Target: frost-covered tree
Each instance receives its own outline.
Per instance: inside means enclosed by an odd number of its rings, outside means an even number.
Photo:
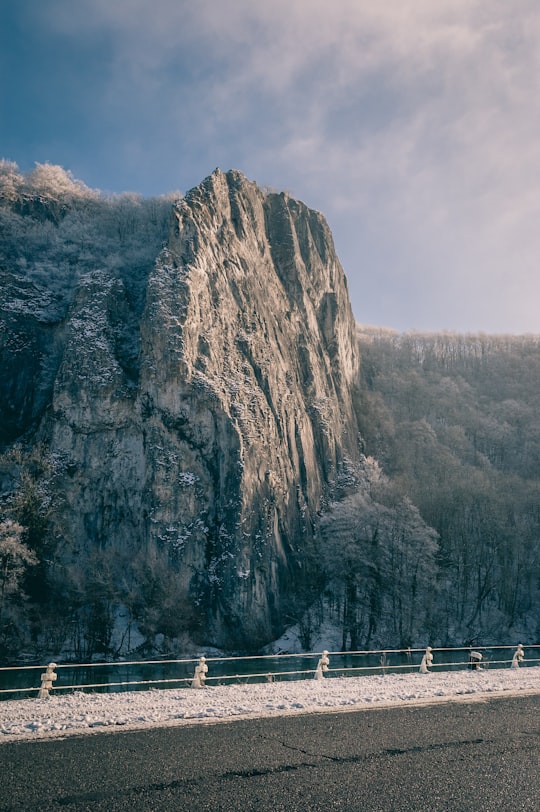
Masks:
[[[27,174],[20,173],[17,165],[5,160],[0,162],[0,251],[25,284],[30,281],[69,302],[70,294],[82,274],[99,268],[121,277],[134,297],[138,297],[137,283],[149,272],[167,237],[172,211],[172,202],[179,197],[179,193],[146,199],[131,193],[108,196],[88,187],[63,168],[52,164],[38,164]]]
[[[0,624],[2,623],[7,602],[15,597],[20,597],[20,588],[23,575],[28,567],[37,563],[37,559],[35,555],[21,540],[24,529],[21,525],[11,519],[5,518],[0,523]]]
[[[37,559],[34,553],[21,540],[24,529],[20,524],[8,518],[4,518],[0,523],[0,657],[9,652],[24,635],[26,630],[27,622],[25,615],[25,602],[26,596],[22,588],[24,577],[28,569],[37,564]]]
[[[25,196],[38,198],[43,202],[49,202],[53,201],[67,203],[74,199],[96,199],[100,194],[89,188],[82,182],[75,179],[71,173],[60,166],[47,163],[42,164],[36,163],[35,168],[27,175],[24,190]]]
[[[9,204],[17,201],[20,197],[20,191],[24,183],[24,176],[20,172],[17,164],[3,159],[0,162],[0,202]]]
[[[436,579],[437,534],[422,518],[419,512],[409,499],[400,497],[374,460],[366,458],[360,472],[361,489],[333,504],[321,520],[323,558],[330,589],[337,593],[341,607],[343,639],[343,649],[367,647],[376,637],[405,646],[411,645],[416,636],[425,633],[429,624]]]

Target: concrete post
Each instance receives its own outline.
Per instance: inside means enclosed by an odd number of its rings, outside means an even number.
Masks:
[[[199,662],[195,669],[194,676],[191,685],[192,688],[204,688],[205,686],[206,675],[208,671],[208,667],[206,663],[206,659],[203,655],[199,660]]]
[[[419,670],[420,673],[429,673],[429,667],[432,665],[433,661],[432,647],[428,646],[426,649],[425,653],[422,658]]]
[[[513,656],[511,667],[514,668],[518,668],[520,663],[524,658],[524,652],[522,644],[518,644],[518,646]]]
[[[53,687],[53,683],[57,678],[57,674],[53,671],[57,667],[55,663],[50,663],[47,667],[45,672],[41,675],[41,686],[39,690],[38,697],[40,699],[49,697],[49,692]]]
[[[315,672],[314,679],[319,680],[323,680],[323,672],[328,671],[329,659],[327,650],[324,650],[321,657],[318,662],[317,668]]]

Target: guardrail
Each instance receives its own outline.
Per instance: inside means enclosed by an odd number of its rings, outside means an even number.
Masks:
[[[0,667],[0,700],[22,695],[35,694],[44,686],[47,692],[57,693],[61,691],[98,690],[104,691],[137,690],[161,687],[203,687],[194,684],[195,670],[202,658],[169,659],[76,663]],[[330,677],[411,672],[418,671],[428,649],[394,649],[364,650],[344,652],[332,651],[320,653],[261,655],[234,657],[212,657],[204,658],[207,669],[202,678],[202,683],[219,684],[314,678]],[[429,671],[444,670],[456,670],[475,667],[490,668],[510,668],[518,648],[514,645],[441,648],[429,649],[433,659],[428,663]],[[523,645],[524,659],[513,666],[531,666],[540,664],[540,645]],[[479,660],[470,659],[474,653],[481,656]],[[97,675],[93,682],[91,675]]]

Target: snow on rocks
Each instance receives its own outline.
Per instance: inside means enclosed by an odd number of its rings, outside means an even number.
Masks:
[[[0,743],[13,740],[45,738],[130,728],[140,728],[244,718],[380,707],[405,703],[426,703],[490,697],[497,694],[518,695],[523,692],[540,694],[540,666],[518,669],[436,673],[355,677],[206,687],[202,690],[175,689],[102,694],[92,693],[53,694],[46,699],[25,699],[0,702]]]

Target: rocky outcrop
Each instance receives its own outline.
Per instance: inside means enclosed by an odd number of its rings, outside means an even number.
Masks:
[[[219,646],[254,648],[272,639],[305,598],[315,574],[313,561],[318,513],[358,453],[358,436],[351,395],[359,374],[355,327],[344,277],[325,218],[285,194],[266,194],[239,173],[217,171],[172,207],[170,237],[152,267],[133,275],[111,267],[80,270],[60,305],[45,287],[29,290],[19,278],[17,296],[8,285],[3,291],[2,396],[6,444],[22,437],[45,440],[56,457],[63,460],[62,532],[77,548],[113,546],[129,554],[145,547],[166,550],[181,591],[200,617],[200,637]]]

